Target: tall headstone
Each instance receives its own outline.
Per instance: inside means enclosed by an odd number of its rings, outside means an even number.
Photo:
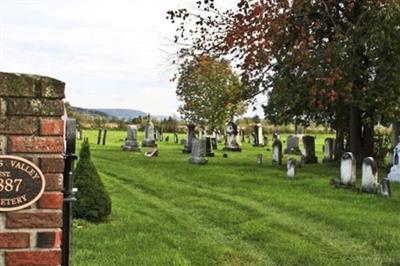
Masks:
[[[212,138],[210,137],[206,137],[206,156],[209,157],[214,157],[215,155],[213,151],[213,147]]]
[[[177,144],[179,143],[179,137],[177,133],[175,131],[174,136],[174,143]]]
[[[287,177],[291,178],[295,178],[296,176],[296,169],[297,161],[295,159],[291,158],[289,160],[288,158],[287,167]]]
[[[305,164],[314,164],[318,163],[318,159],[315,154],[315,138],[312,136],[304,136],[303,139],[303,143],[305,151],[304,157],[305,156],[304,160]]]
[[[356,182],[356,160],[354,156],[351,152],[348,152],[343,154],[341,158],[340,173],[341,177],[340,182],[341,185],[348,186],[354,186]]]
[[[205,127],[201,126],[203,127],[200,127],[199,132],[199,139],[206,139],[207,135],[207,133]]]
[[[201,165],[209,163],[208,162],[208,160],[206,158],[206,140],[202,140],[195,138],[193,138],[192,141],[192,146],[190,155],[189,162],[193,164],[201,164]]]
[[[106,145],[107,140],[107,136],[108,130],[106,129],[104,129],[103,138],[102,144],[103,146]]]
[[[223,150],[239,152],[241,151],[241,148],[237,141],[237,137],[238,133],[237,125],[233,122],[229,122],[226,127],[227,140],[225,144],[225,146]]]
[[[286,144],[287,146],[285,150],[285,153],[290,154],[296,154],[300,155],[301,153],[299,146],[299,139],[298,137],[293,135],[289,135],[287,138]]]
[[[131,151],[138,152],[141,150],[139,144],[137,140],[137,126],[135,125],[128,125],[127,128],[127,137],[125,143],[122,147],[123,151]]]
[[[186,143],[183,150],[181,151],[184,153],[191,153],[192,147],[192,141],[195,137],[195,125],[193,124],[188,124],[187,127],[187,136]]]
[[[253,146],[256,147],[260,146],[259,133],[259,124],[255,124],[257,125],[254,125],[252,134],[253,138]]]
[[[332,138],[326,138],[324,143],[324,147],[323,152],[324,150],[324,155],[323,162],[332,162],[334,159],[335,150],[334,152],[335,143],[335,140]]]
[[[279,166],[277,165],[282,165],[282,144],[280,140],[275,140],[272,147],[273,154],[272,159],[273,164]]]
[[[392,158],[393,158],[392,161],[393,166],[391,168],[388,178],[391,182],[400,182],[400,143],[394,148]]]
[[[98,132],[97,145],[100,145],[102,136],[102,129],[99,129]]]
[[[377,192],[378,182],[378,168],[375,160],[371,157],[368,157],[363,160],[362,169],[361,192],[365,192],[370,193],[375,193]]]
[[[147,123],[145,127],[145,132],[144,141],[142,142],[142,146],[145,147],[157,147],[156,143],[155,142],[155,133],[154,126],[151,120],[150,114],[149,114],[147,119]]]

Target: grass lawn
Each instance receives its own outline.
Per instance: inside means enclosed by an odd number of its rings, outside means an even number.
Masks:
[[[112,198],[113,210],[108,223],[92,224],[78,220],[74,222],[73,237],[73,265],[302,265],[400,265],[400,185],[392,184],[393,198],[387,199],[377,195],[361,194],[348,190],[331,188],[328,181],[334,177],[339,178],[339,163],[311,165],[299,170],[297,180],[286,179],[286,165],[276,169],[271,163],[272,151],[243,144],[243,153],[229,153],[229,158],[223,159],[221,150],[204,166],[188,164],[188,155],[181,153],[182,146],[171,143],[159,143],[160,154],[158,158],[145,158],[142,153],[122,152],[120,148],[127,133],[120,131],[109,131],[107,146],[96,146],[97,131],[84,131],[91,143],[92,158]],[[317,139],[318,158],[322,160],[322,143],[325,136],[319,135]],[[256,164],[257,153],[263,153],[265,161],[262,166]]]

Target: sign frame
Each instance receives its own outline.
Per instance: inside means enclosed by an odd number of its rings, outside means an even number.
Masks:
[[[41,198],[45,190],[46,184],[45,176],[38,166],[37,166],[32,162],[24,158],[18,156],[8,155],[0,155],[0,161],[3,160],[14,160],[25,163],[35,170],[36,172],[39,176],[42,182],[42,184],[41,188],[39,192],[35,197],[24,204],[20,206],[7,208],[1,207],[0,208],[0,213],[3,213],[16,211],[21,210],[33,205],[34,204]]]

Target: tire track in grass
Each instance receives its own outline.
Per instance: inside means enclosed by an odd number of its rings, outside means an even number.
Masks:
[[[200,244],[204,245],[208,249],[211,242],[214,247],[219,246],[222,252],[220,252],[218,257],[220,260],[226,257],[234,259],[239,259],[236,254],[238,248],[245,249],[246,253],[239,255],[250,261],[243,262],[245,265],[252,261],[255,265],[275,265],[275,263],[263,253],[257,253],[255,247],[244,242],[239,242],[228,234],[221,228],[210,228],[201,224],[195,219],[187,215],[187,212],[170,204],[163,200],[153,195],[151,195],[138,191],[134,188],[130,188],[119,182],[115,179],[109,178],[106,173],[99,172],[111,182],[125,192],[123,194],[130,193],[128,194],[133,197],[126,198],[127,201],[132,201],[135,197],[138,203],[139,202],[146,208],[154,209],[158,215],[162,214],[165,223],[169,220],[174,224],[174,226],[183,230],[181,233],[185,235],[184,241],[194,241],[190,238],[187,238],[186,233],[190,231],[190,235],[195,236],[201,235],[202,238]],[[218,263],[225,263],[222,261],[218,261]]]

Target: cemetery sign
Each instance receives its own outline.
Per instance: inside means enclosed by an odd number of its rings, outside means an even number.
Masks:
[[[20,157],[1,155],[0,158],[0,212],[5,212],[14,211],[26,208],[36,202],[40,198],[44,191],[45,187],[45,179],[43,173],[31,162]]]

